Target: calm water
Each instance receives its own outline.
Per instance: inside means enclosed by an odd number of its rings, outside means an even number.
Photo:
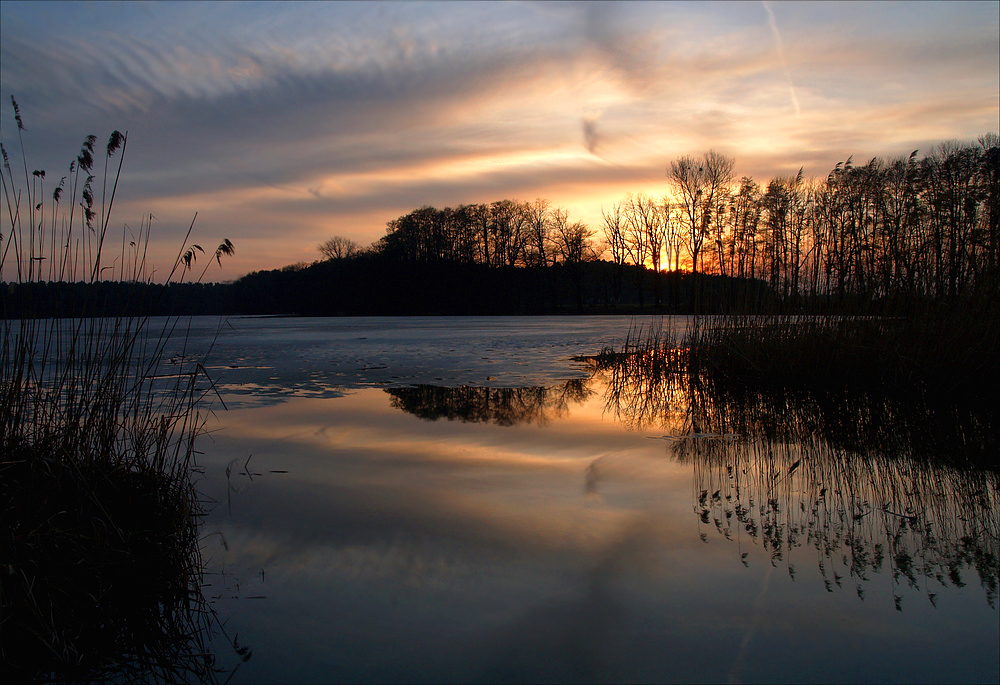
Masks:
[[[939,413],[910,415],[894,408],[844,407],[841,418],[872,440],[826,431],[828,407],[784,407],[778,414],[764,402],[727,412],[727,427],[712,423],[720,413],[697,396],[573,360],[622,341],[631,324],[653,323],[613,317],[513,318],[234,319],[222,327],[213,352],[213,374],[229,411],[217,410],[202,441],[203,491],[216,502],[204,526],[211,596],[230,633],[254,652],[235,672],[233,682],[623,681],[688,682],[914,681],[995,682],[1000,679],[997,599],[997,474],[965,463],[981,421]],[[963,438],[935,442],[914,427],[937,423],[960,426]],[[198,319],[189,348],[198,349],[213,337],[217,321]],[[239,660],[222,648],[222,659],[232,667]]]

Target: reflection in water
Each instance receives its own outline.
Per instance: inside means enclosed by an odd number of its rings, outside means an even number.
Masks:
[[[795,566],[789,555],[793,548],[811,547],[818,552],[818,564],[828,591],[851,584],[862,599],[871,573],[889,571],[897,608],[901,608],[903,587],[922,592],[934,603],[940,587],[965,585],[964,569],[973,568],[991,606],[995,606],[999,571],[998,473],[988,460],[997,453],[995,416],[978,408],[936,404],[928,398],[890,399],[860,395],[734,391],[702,380],[650,372],[644,360],[624,358],[592,368],[592,377],[550,386],[514,388],[416,386],[386,389],[393,407],[427,420],[447,419],[510,426],[517,424],[546,424],[593,395],[596,375],[606,384],[605,412],[626,426],[639,429],[659,426],[671,432],[663,437],[674,460],[693,465],[695,511],[701,523],[737,544],[744,564],[748,555],[742,548],[744,541],[762,545],[774,563],[783,562],[794,579]],[[585,472],[584,492],[591,495],[599,490],[602,469],[596,461]]]
[[[813,547],[828,591],[849,582],[863,600],[869,573],[889,570],[896,609],[901,609],[903,587],[924,592],[933,604],[939,587],[964,587],[963,569],[974,568],[990,606],[995,608],[1000,558],[998,507],[1000,480],[996,467],[996,414],[983,408],[940,403],[929,397],[891,398],[861,395],[764,392],[719,385],[707,380],[650,372],[652,360],[634,356],[603,363],[600,369],[608,376],[605,410],[630,427],[664,426],[670,455],[694,467],[694,508],[702,523],[737,544],[745,564],[744,540],[760,544],[770,553],[772,564],[783,561],[794,579],[795,567],[788,555],[793,548]],[[593,474],[588,472],[587,488],[594,489]]]
[[[714,401],[722,390],[660,381],[654,389],[569,360],[622,332],[624,319],[512,319],[508,320],[282,320],[243,320],[221,347],[220,391],[228,407],[205,458],[204,496],[218,503],[208,516],[204,549],[212,570],[228,573],[206,590],[232,636],[255,650],[245,665],[225,647],[218,663],[238,668],[231,682],[521,682],[540,679],[563,682],[998,681],[997,612],[984,601],[974,567],[977,544],[987,577],[995,543],[995,488],[974,502],[975,481],[995,478],[967,459],[971,446],[989,435],[990,422],[958,419],[938,408],[932,421],[914,411],[909,449],[895,461],[862,440],[883,424],[904,422],[877,404],[852,415],[837,415],[837,401],[786,399],[799,413],[780,413],[783,399]],[[933,543],[925,543],[909,521],[881,510],[887,501],[896,514],[931,506]],[[901,526],[920,592],[911,589],[888,541]],[[947,591],[921,572],[922,555],[952,562],[965,589],[957,589],[946,564],[938,563]],[[931,443],[933,424],[954,424],[955,445]],[[864,581],[850,577],[852,555],[865,550],[871,551]],[[923,504],[912,494],[914,479],[921,497],[930,498],[938,481],[946,501]],[[854,521],[851,494],[871,511]],[[938,596],[935,606],[921,595],[929,581]],[[791,525],[805,530],[788,547]],[[875,545],[881,545],[882,566],[874,565]],[[825,592],[819,561],[834,592]],[[821,427],[839,419],[841,431]],[[893,610],[894,593],[906,611]],[[857,445],[843,437],[853,427]]]
[[[393,407],[427,420],[447,419],[473,423],[490,423],[503,426],[526,424],[546,425],[554,418],[565,417],[570,405],[581,403],[593,394],[586,379],[573,379],[561,384],[547,387],[493,388],[489,387],[463,386],[453,388],[425,385],[384,389],[392,396],[391,403]]]
[[[902,598],[894,585],[903,584],[926,593],[933,604],[936,586],[963,586],[962,568],[969,565],[977,572],[990,606],[995,606],[998,573],[996,508],[997,474],[937,467],[902,456],[879,459],[867,458],[817,440],[804,443],[777,443],[762,439],[735,440],[716,450],[702,450],[703,439],[675,441],[672,445],[674,456],[693,462],[697,501],[696,510],[703,524],[710,525],[722,536],[740,542],[743,534],[769,551],[773,563],[784,559],[793,548],[811,546],[819,553],[818,560],[828,590],[850,581],[862,599],[869,571],[891,570],[897,609]],[[788,572],[794,576],[794,565],[788,560]]]

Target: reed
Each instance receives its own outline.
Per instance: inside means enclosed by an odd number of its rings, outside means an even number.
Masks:
[[[815,391],[855,390],[886,395],[934,394],[947,401],[981,401],[990,395],[1000,379],[1000,298],[982,296],[972,299],[931,302],[901,310],[867,308],[857,313],[802,316],[776,314],[701,316],[693,317],[682,334],[666,334],[660,329],[632,331],[621,349],[606,348],[594,359],[597,365],[647,377],[679,375],[693,376],[734,391],[740,388],[779,388]]]
[[[199,358],[182,354],[180,361],[168,366],[167,345],[187,345],[175,335],[181,323],[177,317],[100,317],[102,289],[90,286],[78,309],[65,319],[40,318],[31,298],[39,289],[24,286],[45,281],[151,283],[151,266],[147,259],[152,217],[145,218],[134,232],[124,225],[119,236],[111,220],[127,145],[127,135],[113,131],[104,150],[96,150],[96,137],[88,136],[65,176],[51,187],[43,170],[29,171],[20,109],[12,97],[20,149],[20,169],[2,147],[3,218],[0,227],[0,271],[12,310],[0,312],[0,606],[0,649],[5,668],[32,679],[212,680],[214,659],[205,641],[212,613],[201,591],[202,566],[199,543],[201,505],[193,483],[195,441],[206,419],[199,403],[212,388]],[[189,243],[193,222],[166,281],[182,281],[189,275],[200,247]],[[215,251],[214,259],[233,253],[228,239]],[[117,311],[148,310],[149,303],[138,302]],[[146,288],[123,289],[139,298]]]
[[[876,312],[848,315],[802,316],[734,316],[697,319],[686,339],[694,371],[712,374],[716,379],[752,385],[810,388],[858,388],[890,394],[917,390],[944,394],[953,397],[986,395],[998,378],[1000,349],[1000,310],[995,301],[969,301],[958,303],[936,303],[902,314]]]

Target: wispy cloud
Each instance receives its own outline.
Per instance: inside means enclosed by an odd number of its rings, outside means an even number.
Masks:
[[[448,3],[299,3],[5,4],[0,36],[3,104],[15,93],[27,118],[30,152],[52,170],[69,163],[85,134],[130,130],[122,211],[153,211],[162,219],[164,245],[177,239],[171,227],[185,227],[195,209],[203,232],[253,242],[253,250],[238,250],[238,268],[278,266],[304,257],[325,233],[342,232],[363,243],[378,239],[388,218],[419,205],[487,201],[504,197],[549,197],[589,221],[598,221],[601,200],[621,191],[662,192],[670,158],[715,148],[737,157],[737,171],[764,177],[815,163],[817,174],[841,152],[884,155],[935,139],[974,137],[995,126],[999,110],[997,8],[989,3],[848,4],[786,3],[776,6],[736,3]],[[0,123],[5,140],[12,133],[6,113]]]
[[[795,91],[795,87],[789,67],[782,39],[773,10],[771,8],[769,3],[765,1],[762,4],[768,16],[768,23],[774,36],[777,48],[788,83],[789,96],[796,115],[801,114],[801,107]]]

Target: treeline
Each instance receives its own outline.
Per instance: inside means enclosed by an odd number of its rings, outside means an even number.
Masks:
[[[668,294],[661,309],[665,313],[685,313],[695,311],[726,311],[749,296],[761,301],[771,297],[766,284],[712,275],[671,272],[654,273],[643,267],[628,267],[642,272],[642,278],[632,278],[616,300],[612,290],[615,266],[603,260],[571,264],[559,262],[545,267],[500,266],[450,261],[423,262],[407,261],[370,250],[352,257],[332,259],[309,265],[249,274],[230,285],[227,298],[236,314],[371,315],[625,313],[638,311],[636,283],[641,283],[647,303],[654,288]]]
[[[639,193],[602,208],[602,224],[597,231],[541,198],[528,203],[512,199],[442,208],[423,206],[388,222],[384,236],[366,248],[338,235],[318,247],[325,260],[254,273],[224,285],[175,284],[168,286],[109,284],[87,305],[83,284],[30,283],[6,289],[0,296],[3,316],[12,316],[30,300],[39,317],[86,310],[98,315],[127,313],[137,303],[155,302],[154,313],[311,314],[511,314],[583,312],[855,311],[875,311],[968,298],[987,300],[999,294],[998,255],[1000,244],[1000,138],[987,133],[974,144],[942,143],[926,154],[886,160],[876,157],[859,166],[850,159],[837,164],[824,180],[777,176],[763,185],[746,175],[736,182],[733,159],[711,150],[700,157],[679,157],[666,167],[666,192],[658,198]],[[26,287],[37,289],[37,296],[25,297]]]
[[[604,233],[614,263],[687,264],[693,271],[766,281],[784,302],[833,301],[947,300],[997,292],[1000,238],[1000,138],[987,133],[975,144],[943,143],[921,158],[916,155],[886,160],[876,157],[859,166],[851,158],[836,165],[825,180],[805,180],[802,173],[788,178],[777,177],[762,186],[748,176],[733,182],[733,160],[711,151],[699,159],[684,157],[672,162],[667,171],[671,195],[656,200],[641,195],[628,197],[604,211]]]
[[[639,193],[602,208],[601,232],[569,218],[568,212],[542,199],[527,203],[509,199],[442,209],[426,206],[388,222],[385,236],[366,249],[338,237],[319,247],[326,256],[339,260],[371,256],[406,265],[462,265],[501,269],[547,270],[562,267],[560,275],[576,292],[576,305],[601,303],[604,308],[677,309],[681,300],[692,306],[697,297],[670,291],[671,280],[659,276],[663,270],[718,276],[753,286],[741,303],[778,301],[784,309],[855,308],[876,303],[892,306],[996,294],[998,287],[998,251],[1000,247],[1000,138],[987,133],[974,144],[942,143],[920,158],[916,154],[887,160],[876,157],[859,166],[851,158],[837,164],[825,179],[805,180],[801,169],[795,177],[775,177],[763,185],[747,176],[735,181],[735,161],[712,150],[699,158],[679,157],[666,167],[667,192],[658,198]],[[598,270],[583,266],[601,259],[614,266]],[[583,283],[599,274],[604,283]]]
[[[0,288],[0,319],[48,318],[77,316],[94,317],[198,315],[231,313],[234,309],[229,296],[232,284],[185,282],[162,284],[121,281],[32,281],[24,283],[12,283]]]
[[[407,263],[367,251],[355,256],[252,273],[232,283],[173,283],[165,285],[136,282],[31,282],[0,287],[0,319],[37,318],[77,316],[92,317],[195,315],[430,315],[598,313],[627,313],[640,311],[635,283],[642,282],[645,301],[650,302],[653,288],[668,294],[660,311],[667,313],[732,311],[734,303],[747,301],[749,292],[756,301],[774,301],[766,284],[711,275],[677,272],[656,274],[643,268],[641,280],[630,276],[618,299],[612,298],[613,265],[603,261],[580,263],[576,269],[561,263],[546,267],[490,267],[450,262]]]
[[[591,240],[595,233],[580,221],[570,222],[568,210],[552,207],[547,200],[539,199],[531,202],[503,199],[492,203],[461,205],[455,208],[438,209],[427,206],[388,222],[386,234],[371,247],[374,252],[405,262],[433,262],[448,261],[492,267],[543,267],[563,263],[577,263],[597,259],[600,251]]]
[[[311,265],[292,265],[279,270],[251,273],[234,283],[230,299],[239,314],[293,313],[310,315],[619,313],[645,311],[676,313],[729,311],[737,307],[759,309],[763,301],[772,306],[775,298],[766,284],[746,278],[653,269],[646,262],[613,263],[600,259],[605,247],[585,223],[570,220],[568,211],[539,198],[532,202],[504,199],[493,202],[442,208],[425,206],[387,222],[385,235],[367,248],[339,235],[317,246],[326,259]]]

